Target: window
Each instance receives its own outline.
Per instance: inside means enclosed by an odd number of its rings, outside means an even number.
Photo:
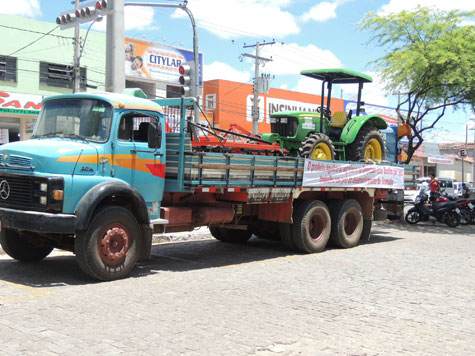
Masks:
[[[71,66],[55,64],[54,63],[40,62],[40,85],[73,89],[73,67]],[[86,68],[80,68],[80,87],[82,90],[86,90],[87,74]]]
[[[148,133],[149,125],[154,122],[160,125],[158,120],[154,117],[144,116],[143,114],[134,113],[123,116],[120,121],[118,135],[119,140],[126,141],[141,142],[148,143]],[[161,132],[161,128],[159,128],[157,132]]]
[[[205,98],[205,104],[206,110],[215,110],[216,108],[216,94],[207,94]]]
[[[113,109],[110,104],[102,101],[90,99],[67,99],[63,100],[47,101],[43,107],[32,138],[54,137],[83,140],[89,140],[99,142],[105,142],[108,138],[112,119]]]
[[[16,82],[17,80],[17,58],[13,57],[4,56],[0,56],[0,80],[5,81]]]

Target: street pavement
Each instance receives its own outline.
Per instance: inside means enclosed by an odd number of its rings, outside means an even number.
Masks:
[[[253,238],[245,245],[224,244],[213,239],[202,229],[197,234],[198,240],[187,241],[178,235],[172,241],[184,240],[153,245],[153,260],[139,264],[128,279],[100,283],[89,280],[78,267],[72,254],[57,251],[41,263],[25,264],[14,261],[5,255],[0,255],[0,355],[303,355],[475,355],[475,236],[472,226],[452,228],[438,224],[410,226],[378,223],[373,229],[371,241],[347,250],[331,248],[320,254],[306,255],[287,252],[276,242]]]

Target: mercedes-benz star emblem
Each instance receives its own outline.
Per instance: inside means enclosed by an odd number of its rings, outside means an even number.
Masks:
[[[0,197],[4,200],[8,199],[8,198],[10,194],[10,187],[8,182],[6,181],[8,180],[2,180],[0,183]]]

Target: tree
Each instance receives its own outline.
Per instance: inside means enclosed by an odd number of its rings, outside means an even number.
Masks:
[[[410,124],[411,129],[405,162],[409,163],[414,153],[423,142],[422,133],[433,128],[446,113],[448,108],[460,109],[469,107],[474,111],[475,99],[475,28],[472,24],[475,11],[465,12],[456,10],[448,12],[422,7],[418,7],[414,12],[405,11],[385,16],[378,15],[373,12],[367,14],[360,24],[360,30],[369,30],[371,34],[369,43],[385,48],[386,54],[371,63],[381,74],[386,84],[386,91],[391,94],[400,93],[401,97],[396,109],[401,122]]]

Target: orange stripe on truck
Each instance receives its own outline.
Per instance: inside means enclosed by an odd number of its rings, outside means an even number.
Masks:
[[[105,160],[108,160],[110,165],[124,168],[131,169],[153,174],[155,176],[163,178],[165,177],[165,165],[160,162],[162,161],[151,159],[142,159],[137,156],[138,155],[127,154],[123,155],[84,155],[64,156],[57,159],[58,162],[62,162],[90,164],[96,164],[101,163]]]

